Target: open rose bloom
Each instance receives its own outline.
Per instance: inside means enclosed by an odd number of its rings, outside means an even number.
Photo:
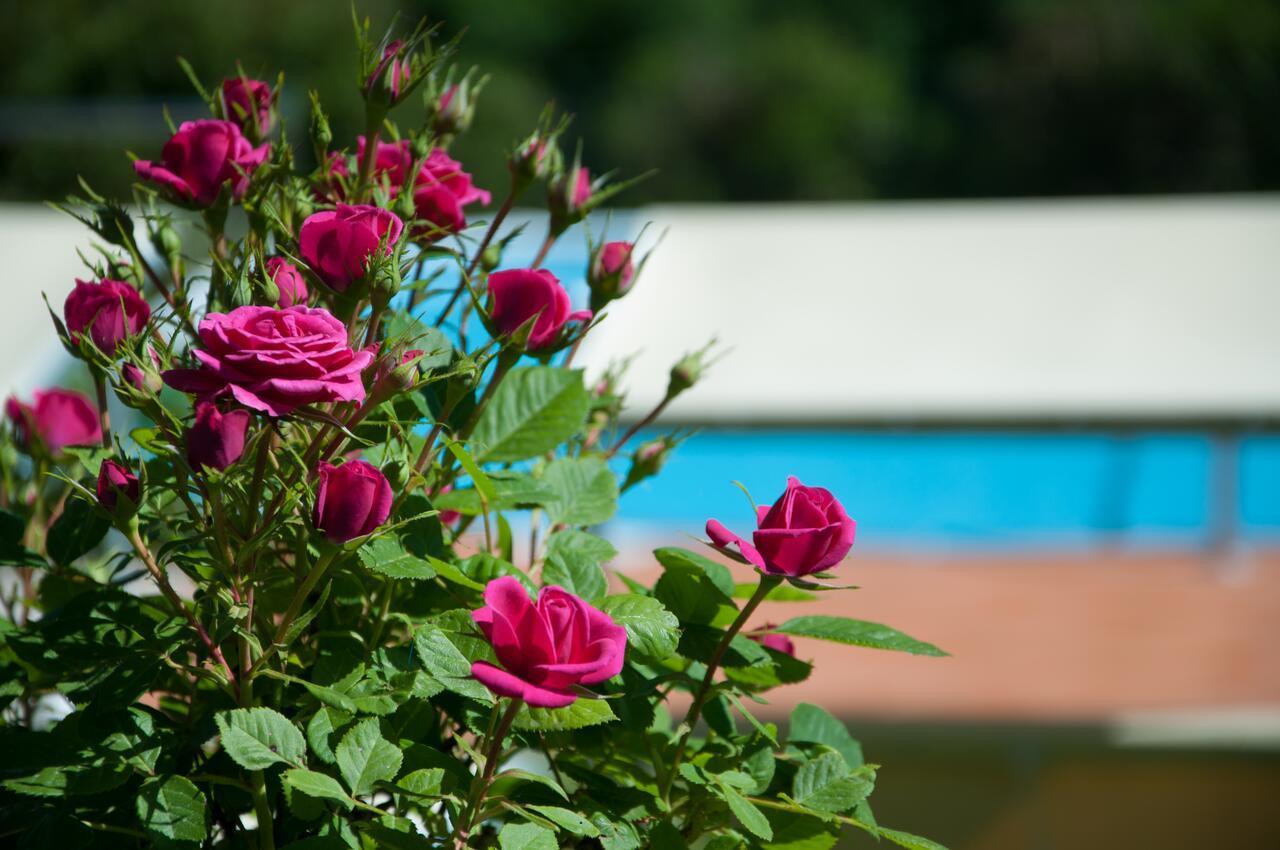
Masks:
[[[856,525],[833,495],[825,488],[805,486],[792,475],[782,496],[771,506],[758,508],[758,525],[750,543],[732,532],[716,519],[708,520],[706,532],[713,546],[735,559],[752,565],[766,573],[797,578],[829,569],[839,563],[853,546]]]

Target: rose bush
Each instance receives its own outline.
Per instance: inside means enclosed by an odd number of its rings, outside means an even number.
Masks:
[[[877,823],[868,800],[878,776],[839,719],[802,703],[786,722],[767,705],[777,688],[838,671],[812,670],[808,640],[933,656],[940,650],[880,624],[817,614],[768,623],[763,614],[776,601],[811,601],[844,576],[855,524],[832,493],[791,480],[748,539],[708,521],[709,550],[656,549],[652,573],[609,570],[619,555],[604,536],[625,492],[659,473],[689,434],[651,427],[670,402],[702,381],[710,361],[705,347],[674,363],[662,403],[635,416],[626,408],[623,370],[586,377],[573,363],[582,336],[609,329],[592,321],[640,284],[634,241],[586,242],[590,311],[542,264],[553,245],[621,189],[560,151],[566,124],[548,113],[507,155],[510,180],[495,210],[448,145],[470,124],[484,78],[447,67],[455,45],[431,43],[429,26],[377,40],[358,25],[365,132],[348,161],[313,96],[309,150],[293,150],[273,112],[281,90],[234,73],[206,95],[211,119],[183,123],[158,162],[135,162],[139,182],[128,206],[90,194],[68,207],[101,241],[53,328],[97,392],[37,391],[29,405],[10,397],[0,438],[0,836],[17,848],[219,847],[233,850],[658,848],[827,850],[847,828],[913,849],[939,845]],[[535,256],[521,255],[505,217],[536,182],[547,190],[546,227]],[[422,127],[397,128],[390,112],[420,87],[427,107]],[[752,567],[734,575],[715,550]]]

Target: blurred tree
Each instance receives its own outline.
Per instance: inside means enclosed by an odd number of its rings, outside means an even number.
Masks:
[[[514,3],[497,0],[359,0],[360,11],[382,25],[397,10],[442,20],[448,34],[467,28],[461,59],[493,74],[474,129],[458,148],[484,187],[501,187],[500,151],[532,127],[534,103],[555,98],[597,145],[583,153],[588,166],[634,174],[658,162],[662,173],[627,196],[627,200],[768,200],[1000,196],[1280,189],[1280,5],[1270,0],[969,0],[898,0],[699,3],[686,0],[542,0]],[[286,73],[285,114],[298,137],[305,125],[306,89],[347,85],[350,97],[328,103],[338,140],[359,131],[348,4],[334,0],[225,0],[211,5],[164,0],[46,0],[11,4],[0,37],[0,199],[60,197],[78,172],[104,188],[120,192],[130,180],[118,157],[123,149],[154,156],[164,138],[163,103],[179,121],[200,109],[173,57],[183,54],[209,84],[234,71],[237,59],[249,74]]]

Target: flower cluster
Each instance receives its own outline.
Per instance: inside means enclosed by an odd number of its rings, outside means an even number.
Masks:
[[[603,536],[625,493],[657,475],[689,434],[654,426],[667,404],[702,381],[712,358],[704,347],[678,361],[660,405],[634,416],[626,408],[622,366],[588,380],[574,363],[581,340],[638,285],[645,260],[635,238],[595,241],[583,221],[628,184],[612,183],[560,149],[567,123],[549,112],[506,156],[510,180],[502,192],[479,188],[449,144],[470,126],[486,78],[448,66],[455,45],[434,43],[430,26],[378,39],[358,23],[365,134],[336,145],[318,95],[312,98],[310,151],[293,150],[276,109],[286,91],[239,69],[203,93],[211,117],[182,123],[154,160],[137,159],[131,204],[89,195],[70,209],[102,240],[54,323],[93,397],[60,388],[8,399],[0,440],[0,568],[15,574],[0,583],[0,702],[10,746],[0,783],[0,805],[22,846],[288,847],[716,847],[833,846],[846,826],[913,847],[924,840],[878,826],[867,803],[876,773],[838,720],[811,705],[797,709],[789,738],[756,707],[811,674],[806,638],[933,655],[939,650],[886,627],[824,614],[767,622],[761,608],[825,594],[853,543],[854,523],[832,492],[791,479],[748,539],[709,519],[708,550],[656,549],[657,575],[611,569],[619,554]],[[538,182],[548,198],[539,248],[526,252],[506,216]],[[556,242],[584,237],[586,302],[542,263]],[[392,115],[417,90],[427,108],[422,126],[399,127]]]

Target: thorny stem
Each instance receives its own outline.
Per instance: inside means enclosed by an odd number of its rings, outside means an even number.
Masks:
[[[512,209],[518,195],[513,180],[513,185],[502,205],[487,229],[478,247],[461,280],[435,322],[435,326],[439,327],[451,312],[482,260],[484,253],[500,226]]]
[[[91,367],[92,374],[95,387],[103,448],[110,449],[112,446],[111,436],[110,417],[107,402],[105,375],[97,367]]]
[[[523,704],[523,700],[513,698],[498,723],[497,728],[489,733],[488,747],[485,754],[482,772],[473,782],[470,795],[465,808],[460,814],[453,838],[454,850],[463,850],[467,847],[470,833],[475,824],[475,818],[493,779],[502,749],[502,745],[519,711]]]
[[[553,233],[549,231],[531,265],[531,268],[536,269],[540,267],[544,261],[550,249],[556,240],[557,236]]]
[[[605,455],[605,460],[612,459],[625,444],[641,430],[651,424],[665,409],[672,399],[672,396],[665,396],[661,402],[648,414],[628,429],[623,436],[613,443]]]

